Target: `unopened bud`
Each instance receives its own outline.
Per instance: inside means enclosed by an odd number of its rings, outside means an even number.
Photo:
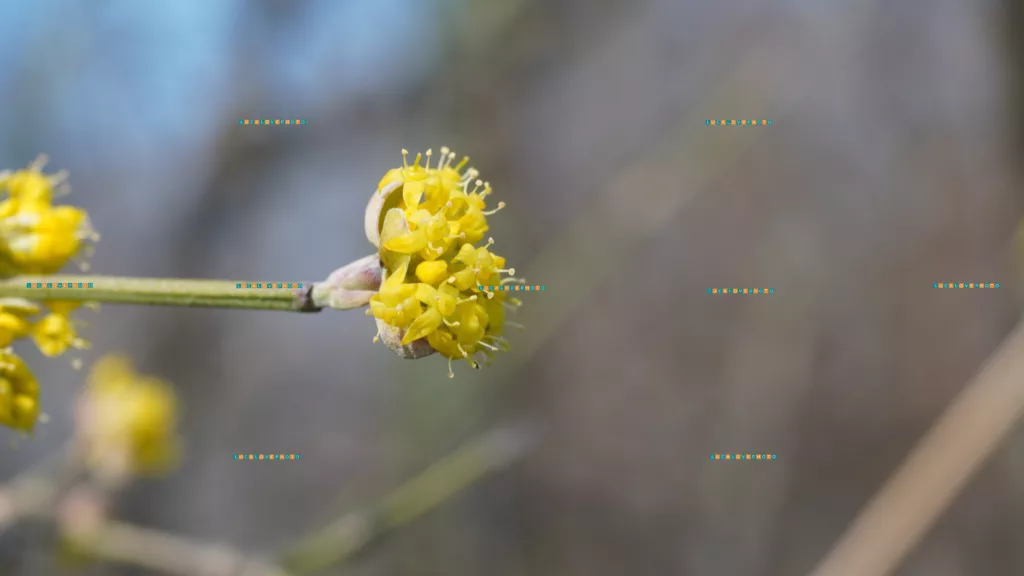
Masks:
[[[314,285],[311,292],[312,303],[319,308],[330,308],[338,310],[345,310],[362,307],[368,304],[371,298],[380,288],[382,276],[382,269],[378,255],[370,255],[350,263],[332,272],[327,279]]]

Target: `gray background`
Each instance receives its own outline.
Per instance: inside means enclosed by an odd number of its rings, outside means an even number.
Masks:
[[[401,361],[372,340],[374,324],[360,312],[289,315],[284,313],[104,307],[87,332],[99,352],[126,350],[144,369],[174,381],[183,399],[187,459],[173,477],[136,484],[117,505],[125,519],[252,549],[271,549],[379,494],[494,423],[529,419],[544,431],[539,451],[522,466],[468,492],[375,548],[347,569],[359,574],[490,575],[790,575],[806,573],[1018,318],[1006,245],[1022,206],[1014,145],[1015,109],[1001,7],[967,0],[876,2],[609,0],[82,1],[38,0],[0,3],[0,166],[18,168],[43,151],[72,176],[73,202],[87,207],[103,237],[94,263],[97,273],[309,282],[370,251],[360,230],[365,199],[400,152],[449,145],[469,154],[509,207],[491,219],[499,253],[545,293],[523,295],[525,332],[512,334],[513,352],[490,369],[447,378],[443,360]],[[900,573],[909,576],[1024,574],[1024,439],[1016,438],[991,461]],[[7,478],[62,443],[70,431],[71,401],[83,378],[64,359],[46,360],[23,348],[41,381],[49,422],[34,439],[0,452],[0,472]],[[44,533],[26,529],[0,542],[2,574],[54,574]],[[302,453],[299,464],[239,464],[230,459],[237,451]],[[777,452],[773,463],[710,463],[709,452]],[[710,286],[771,286],[769,297],[709,297]],[[998,291],[935,291],[936,281],[992,281],[1007,287]],[[239,127],[244,117],[306,118],[306,127]],[[707,118],[768,118],[772,127],[705,127]]]

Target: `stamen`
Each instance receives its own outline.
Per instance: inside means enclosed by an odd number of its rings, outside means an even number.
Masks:
[[[495,244],[495,239],[494,241],[493,237],[489,237],[486,244],[481,248],[488,248],[493,245]]]
[[[432,149],[427,149],[426,154],[425,168],[429,169],[430,167],[431,160],[432,154]]]
[[[489,211],[483,211],[482,213],[485,215],[489,216],[495,214],[506,206],[505,202],[501,201],[503,202],[499,202],[498,206],[494,209]]]
[[[443,319],[443,322],[449,327],[456,328],[454,327],[458,327],[462,324],[458,321],[456,321],[452,322],[446,319]]]
[[[449,358],[447,359],[448,365],[448,378],[452,379],[456,376],[455,375],[452,369],[452,360],[453,359]]]
[[[28,168],[32,171],[41,171],[48,161],[48,156],[41,154],[36,159],[32,161]]]
[[[463,169],[468,163],[471,159],[467,156],[464,156],[461,160],[458,165],[454,166],[456,171],[461,173]],[[452,153],[452,157],[454,157],[454,153]]]
[[[456,305],[468,302],[476,301],[477,299],[477,295],[473,295],[468,297],[464,299],[461,299],[457,300]]]
[[[419,164],[422,158],[422,154],[421,153],[417,153],[414,163],[413,168],[420,168]]]
[[[483,187],[484,185],[484,189],[478,194],[482,198],[492,193],[492,191],[493,191],[489,182],[484,182]]]
[[[478,342],[480,343],[479,344],[490,350],[495,351],[495,352],[500,351],[498,347],[490,345],[482,340]]]
[[[51,194],[54,199],[63,198],[70,195],[71,191],[70,186],[63,182],[59,182],[61,183],[54,184]]]
[[[469,356],[468,354],[461,345],[461,343],[456,343],[456,346],[464,358],[468,358]]]
[[[508,269],[497,269],[496,271],[500,273],[506,273],[510,275],[510,276],[514,276],[515,274],[515,270],[514,268],[510,268]]]
[[[67,181],[69,174],[67,170],[62,170],[50,176],[49,175],[49,179],[51,186],[55,188],[63,184]]]
[[[527,280],[520,278],[516,278],[508,277],[510,278],[505,278],[501,280],[500,284],[503,285],[510,283],[525,284]]]
[[[378,331],[374,337],[373,336],[372,342],[376,344],[377,343],[380,341],[380,334],[379,329]]]
[[[407,162],[408,150],[402,148],[401,153],[403,157],[403,167],[406,169],[410,168],[409,167],[408,162]]]
[[[492,291],[487,291],[487,298],[489,299],[493,299],[494,297],[494,292]]]

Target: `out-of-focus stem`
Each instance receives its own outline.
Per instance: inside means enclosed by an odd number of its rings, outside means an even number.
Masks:
[[[813,572],[811,576],[883,576],[893,573],[963,489],[970,479],[1012,430],[1024,411],[1024,325],[1019,323],[973,381],[969,383],[855,520],[833,549]]]
[[[415,520],[475,483],[506,468],[526,455],[534,442],[533,433],[530,429],[506,428],[492,430],[435,463],[423,472],[399,487],[379,501],[361,510],[346,514],[325,528],[302,539],[285,554],[281,564],[293,574],[300,575],[315,573],[346,561],[376,539]]]

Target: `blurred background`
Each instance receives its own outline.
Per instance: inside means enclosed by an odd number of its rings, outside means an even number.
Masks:
[[[307,314],[107,306],[91,319],[89,361],[106,351],[126,351],[142,368],[175,382],[183,402],[187,458],[174,476],[133,486],[117,503],[121,518],[251,550],[278,550],[302,533],[379,497],[451,450],[496,425],[526,423],[540,439],[529,459],[463,493],[329,574],[798,576],[810,569],[1017,320],[1013,291],[936,291],[932,282],[1012,282],[1007,244],[1024,205],[1020,192],[1022,8],[961,0],[882,2],[615,0],[312,0],[132,1],[37,0],[0,3],[0,168],[23,167],[40,152],[71,173],[72,203],[86,207],[103,236],[93,269],[108,274],[313,282],[371,250],[361,231],[364,202],[401,151],[449,146],[470,156],[509,207],[491,218],[496,250],[544,294],[525,294],[512,352],[479,373],[458,365],[451,381],[440,357],[405,362],[371,340],[376,329],[363,312]],[[1024,574],[1024,437],[1019,435],[997,454],[903,567],[902,576]],[[83,378],[65,359],[45,360],[28,347],[21,351],[39,375],[48,422],[36,437],[0,454],[0,474],[6,479],[61,445],[71,430],[71,406]],[[59,574],[46,530],[26,527],[0,540],[0,575]],[[301,464],[234,463],[235,452],[301,452]],[[711,286],[774,286],[772,297],[711,297]],[[709,462],[713,452],[774,452],[771,463]],[[705,119],[772,119],[771,127],[707,127]],[[304,118],[305,126],[239,126],[241,118]],[[99,565],[88,574],[136,574],[132,570]]]

